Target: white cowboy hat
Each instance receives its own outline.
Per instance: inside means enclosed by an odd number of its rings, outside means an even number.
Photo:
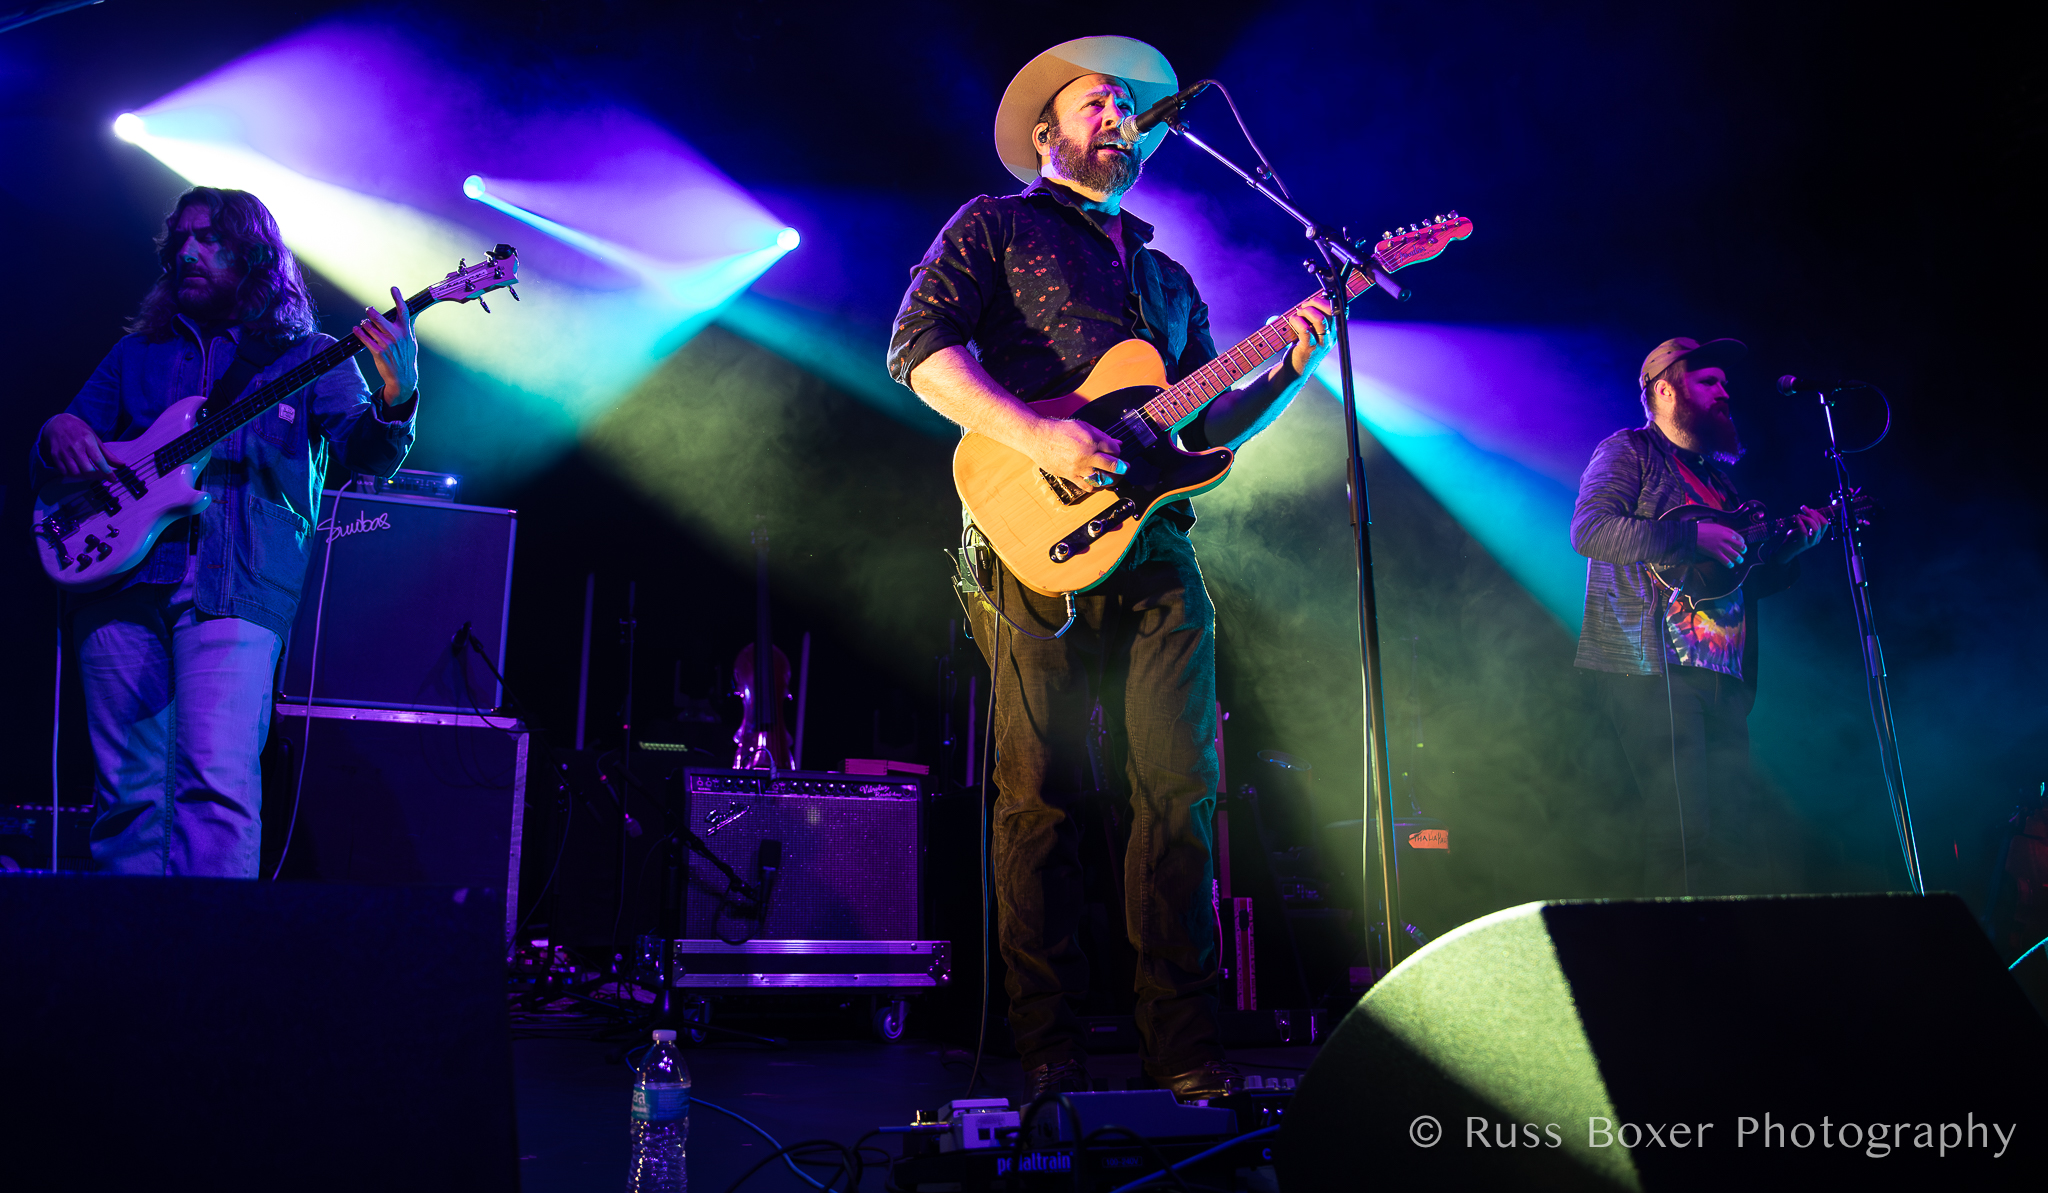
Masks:
[[[1046,102],[1077,78],[1095,73],[1118,77],[1131,89],[1133,101],[1140,112],[1180,90],[1174,70],[1160,51],[1145,42],[1123,36],[1091,36],[1060,43],[1035,57],[1010,81],[999,106],[994,129],[996,149],[1005,166],[1019,180],[1028,183],[1039,177],[1039,153],[1032,135]],[[1142,136],[1136,152],[1140,162],[1149,157],[1170,131],[1163,123]]]

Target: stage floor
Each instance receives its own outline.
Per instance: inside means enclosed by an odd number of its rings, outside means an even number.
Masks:
[[[696,1095],[751,1119],[783,1144],[822,1137],[849,1145],[878,1125],[909,1123],[915,1109],[932,1109],[964,1093],[972,1054],[914,1038],[894,1044],[848,1040],[791,1040],[784,1051],[739,1042],[686,1049]],[[606,1063],[619,1044],[577,1038],[529,1038],[514,1041],[522,1183],[524,1193],[618,1193],[626,1178],[630,1072],[623,1063]],[[692,1113],[689,1153],[692,1188],[700,1193],[720,1193],[771,1149],[761,1137],[724,1115],[700,1107]],[[1229,1057],[1249,1074],[1297,1078],[1315,1056],[1315,1046],[1234,1050]],[[994,1093],[1015,1096],[1023,1090],[1023,1075],[1016,1060],[990,1057],[983,1066]],[[1139,1073],[1137,1055],[1091,1057],[1090,1075],[1118,1083]],[[809,1189],[779,1163],[746,1183],[747,1191]],[[885,1173],[871,1170],[860,1187],[872,1193],[883,1188]],[[879,1140],[892,1154],[900,1150],[900,1139]],[[820,1181],[831,1170],[816,1169]]]

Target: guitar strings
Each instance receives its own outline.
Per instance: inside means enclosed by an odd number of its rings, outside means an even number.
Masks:
[[[1140,407],[1145,414],[1165,426],[1171,426],[1223,392],[1235,378],[1229,375],[1234,371],[1240,376],[1284,348],[1293,338],[1292,330],[1282,317],[1270,323]],[[1348,296],[1355,299],[1375,282],[1370,275],[1355,271],[1345,285]],[[1286,312],[1291,315],[1303,309],[1309,299]],[[1264,350],[1252,358],[1248,351],[1254,347]],[[1388,265],[1374,253],[1374,258],[1384,269]],[[1191,399],[1190,393],[1199,393],[1199,400]]]
[[[171,471],[256,418],[266,410],[365,349],[351,337],[341,339],[208,419],[206,423],[180,435],[136,463],[121,466],[144,488],[167,475],[161,464],[169,458]],[[111,480],[92,481],[93,488],[58,501],[54,511],[76,531],[79,523],[104,507],[98,495],[110,495],[106,487],[117,484],[127,488],[128,480],[115,471]],[[436,301],[431,287],[406,299],[407,319],[415,317]]]

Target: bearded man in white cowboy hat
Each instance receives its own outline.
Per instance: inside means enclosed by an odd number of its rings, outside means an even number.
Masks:
[[[1066,602],[1029,590],[997,563],[977,584],[971,624],[997,679],[991,737],[998,753],[992,843],[1000,945],[1008,969],[1009,1021],[1034,1094],[1089,1088],[1077,1005],[1088,989],[1088,966],[1078,938],[1083,900],[1077,804],[1092,789],[1087,732],[1098,701],[1110,734],[1108,781],[1122,784],[1132,803],[1123,885],[1125,928],[1136,955],[1137,1018],[1148,1076],[1186,1100],[1220,1096],[1242,1086],[1216,1039],[1214,993],[1218,980],[1217,921],[1212,902],[1214,801],[1217,784],[1214,616],[1188,536],[1195,514],[1183,500],[1148,521],[1117,570],[1074,601],[1077,619],[1066,634]],[[1041,416],[1026,403],[1072,393],[1108,348],[1137,336],[1152,343],[1175,382],[1216,356],[1205,305],[1185,267],[1147,246],[1154,230],[1121,204],[1167,127],[1127,142],[1121,122],[1179,89],[1174,71],[1157,49],[1128,37],[1100,36],[1067,41],[1037,56],[1010,82],[995,118],[997,156],[1026,187],[1020,194],[976,197],[957,212],[914,271],[887,355],[892,375],[947,418],[1029,457],[1046,474],[1088,487],[1110,484],[1126,470],[1118,440],[1081,421]],[[1278,417],[1326,350],[1327,302],[1290,318],[1297,341],[1272,369],[1216,400],[1180,434],[1186,448],[1239,447]]]

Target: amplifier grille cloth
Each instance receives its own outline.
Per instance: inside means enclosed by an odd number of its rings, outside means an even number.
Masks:
[[[780,841],[781,867],[763,924],[722,907],[727,879],[705,858],[690,852],[686,934],[693,939],[808,939],[863,940],[916,939],[919,934],[919,800],[691,792],[688,797],[689,822],[715,853],[751,884],[759,879],[762,841]],[[720,822],[715,832],[706,814]]]

